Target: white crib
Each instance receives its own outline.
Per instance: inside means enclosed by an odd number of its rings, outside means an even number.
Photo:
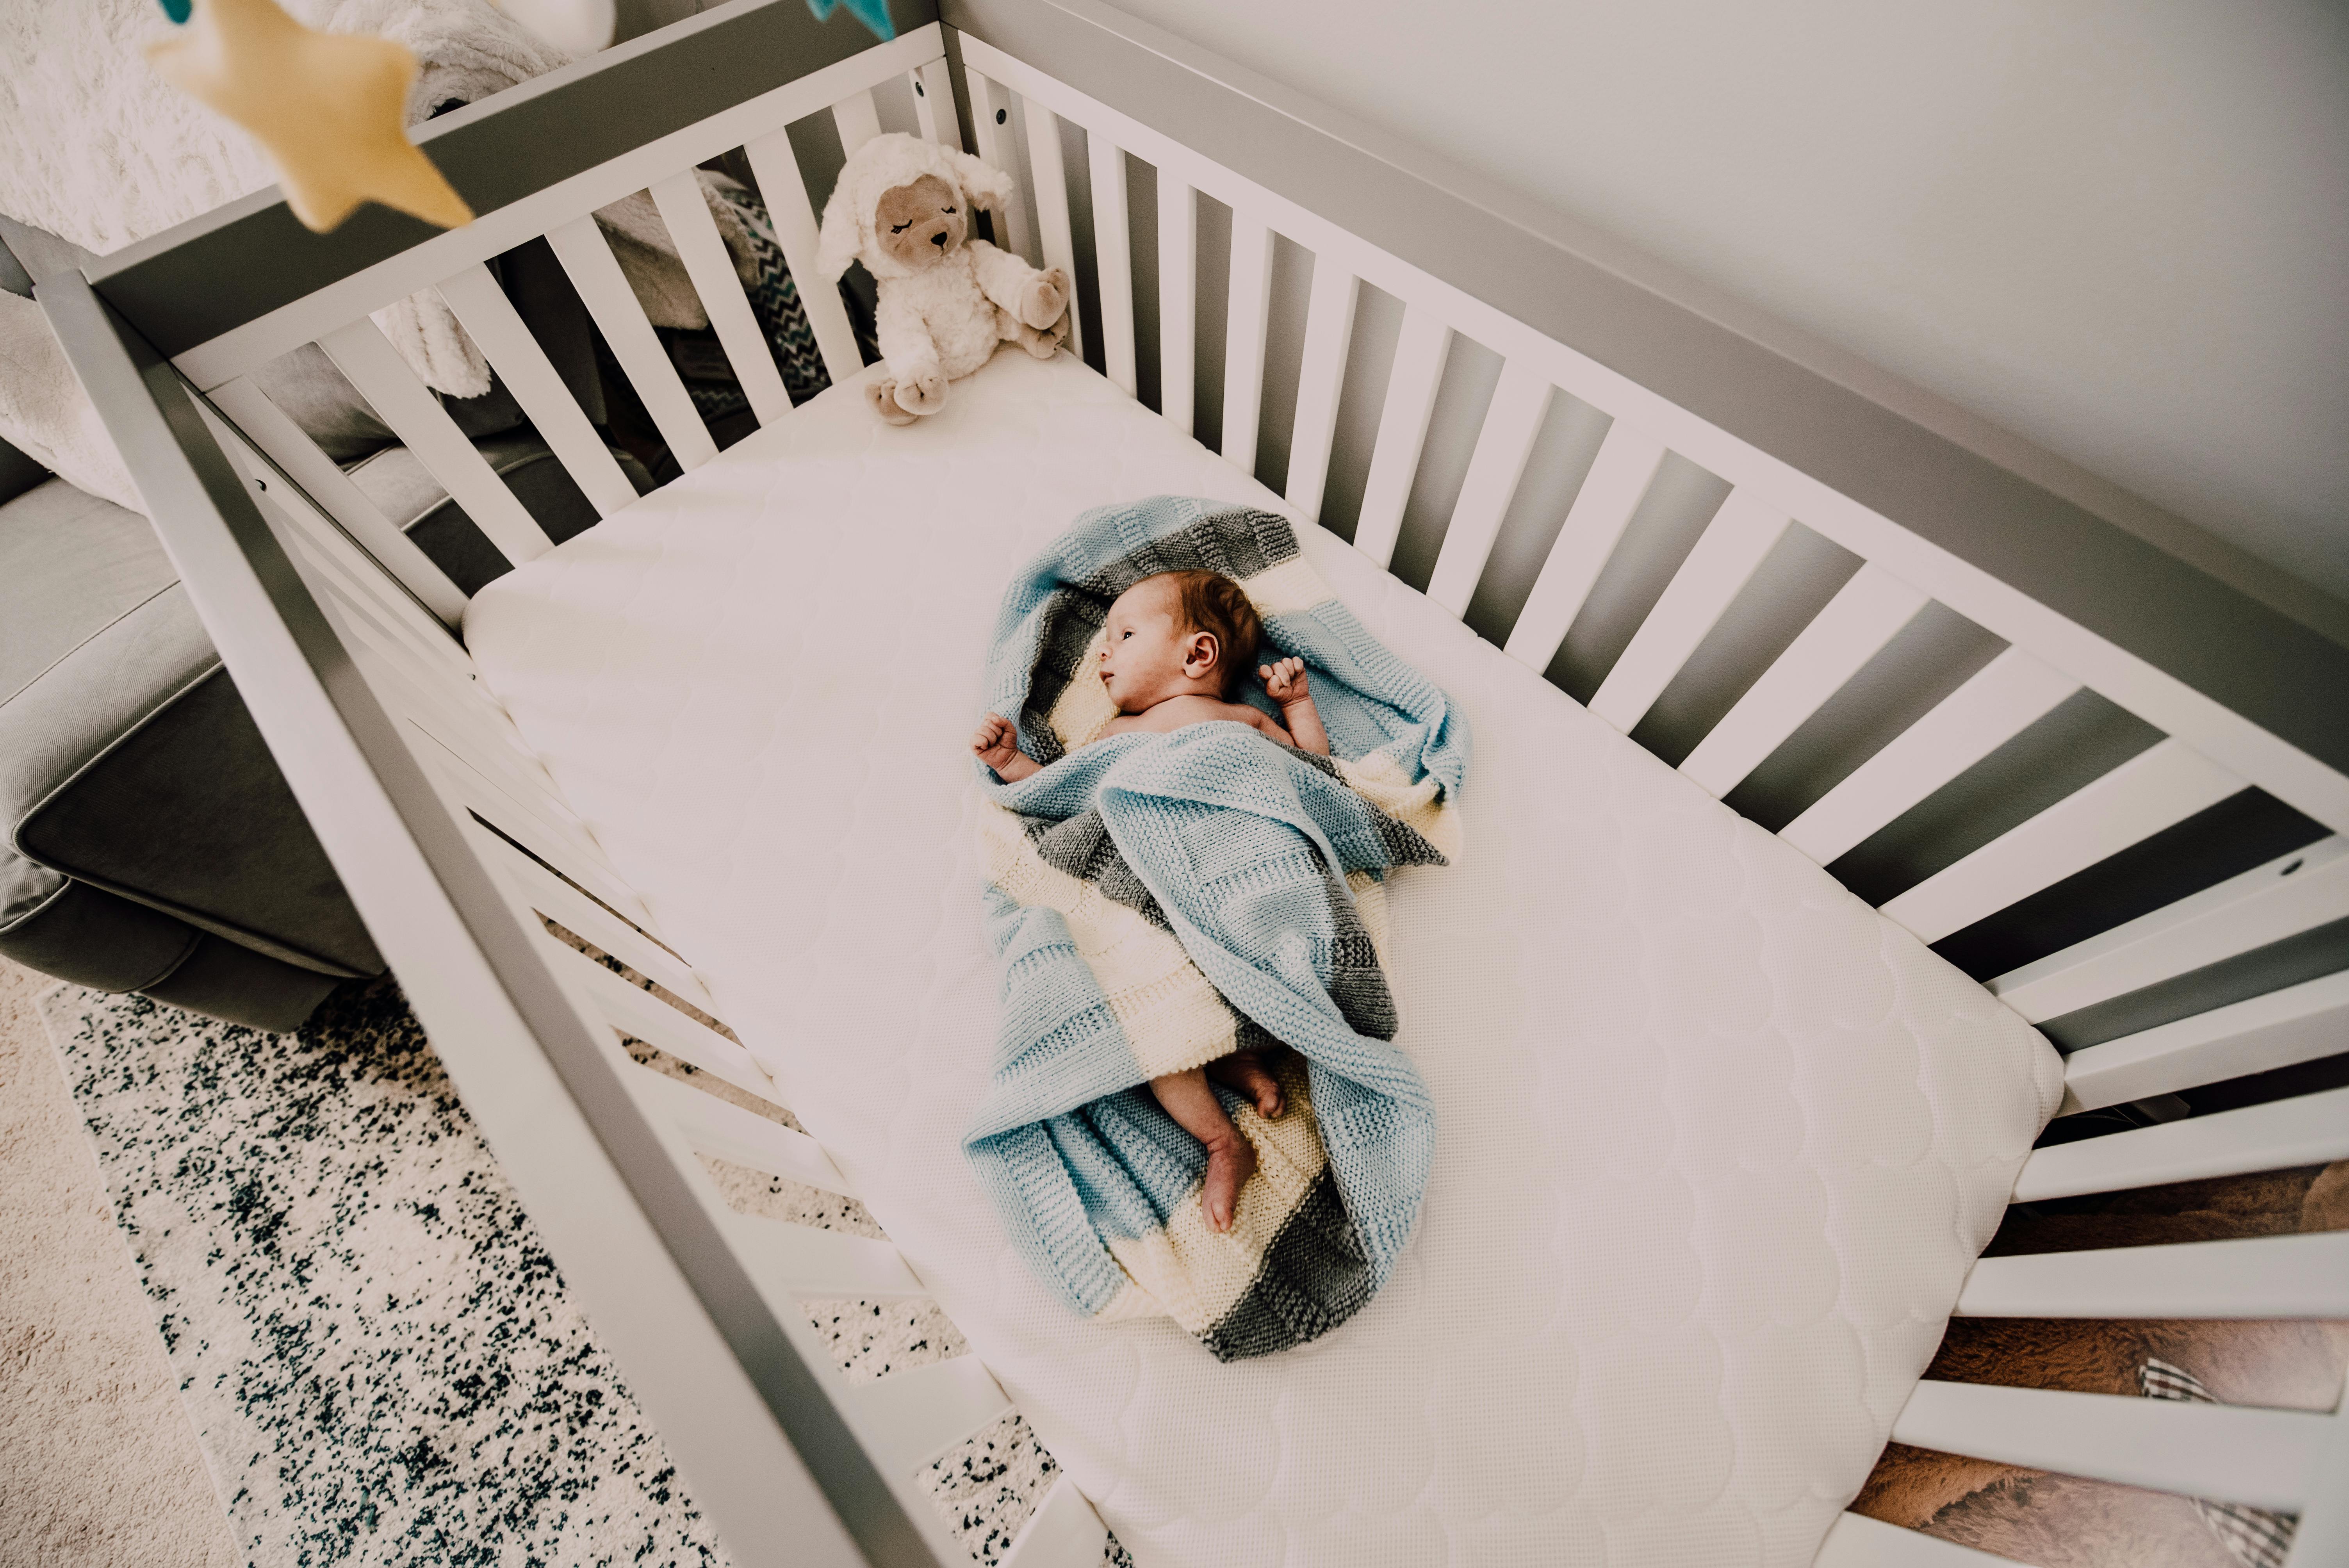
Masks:
[[[794,1295],[914,1296],[925,1288],[889,1243],[741,1219],[718,1198],[697,1151],[833,1191],[848,1186],[817,1142],[634,1064],[616,1029],[762,1098],[781,1097],[743,1047],[548,936],[544,915],[701,1009],[712,999],[475,678],[456,627],[465,598],[245,377],[277,354],[315,340],[517,565],[550,543],[367,318],[385,303],[437,285],[600,515],[636,495],[483,263],[544,235],[672,451],[689,470],[717,451],[589,213],[648,187],[761,423],[793,414],[691,170],[743,149],[797,276],[810,279],[827,161],[895,122],[974,150],[1023,181],[999,238],[1085,281],[1074,337],[1110,381],[1189,432],[1195,407],[1216,409],[1223,453],[1270,453],[1264,476],[1302,518],[1351,512],[1351,542],[1538,672],[1553,668],[1673,453],[1728,489],[1589,690],[1587,707],[1629,735],[1737,624],[1759,653],[1723,700],[1684,703],[1678,768],[1712,796],[1730,799],[1930,614],[2003,644],[1774,826],[1819,865],[1839,861],[2085,690],[2160,735],[2049,803],[1972,802],[2000,825],[1961,854],[1876,903],[1927,944],[1987,923],[2256,789],[2328,834],[2187,887],[1984,982],[2034,1024],[2135,999],[2158,1015],[2069,1055],[2066,1112],[2136,1102],[2337,1054],[2349,1041],[2349,971],[2261,977],[2257,960],[2349,919],[2349,653],[2097,514],[2094,491],[1908,389],[1660,283],[1598,242],[1087,0],[964,0],[884,45],[789,0],[740,0],[433,124],[424,143],[481,216],[445,234],[373,210],[328,238],[304,235],[268,192],[42,289],[40,298],[118,442],[230,671],[461,1093],[738,1563],[931,1564],[960,1556],[912,1474],[1010,1403],[975,1357],[852,1387],[837,1377]],[[2349,1417],[1926,1381],[1891,1434],[1916,1446],[2300,1513],[2294,1564],[2349,1563]],[[1965,1283],[1960,1315],[2092,1318],[2349,1318],[2349,1233],[1985,1259]],[[2277,1169],[2349,1156],[2349,1089],[2328,1089],[2043,1149],[2023,1169],[2017,1202]],[[1019,1568],[1076,1568],[1100,1560],[1104,1527],[1064,1475],[1009,1552]],[[1547,530],[1526,477],[1567,399],[1612,419]],[[1848,1513],[1827,1536],[1820,1563],[1953,1563],[1990,1558]],[[1760,603],[1795,521],[1861,562],[1831,593]],[[802,294],[835,382],[862,369],[842,303],[821,285]],[[1399,321],[1383,366],[1359,328],[1366,286]],[[1227,272],[1200,269],[1202,225],[1228,213]],[[1154,224],[1129,193],[1134,162],[1154,170]]]

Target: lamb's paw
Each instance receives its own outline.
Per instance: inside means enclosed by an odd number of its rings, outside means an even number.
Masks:
[[[1016,340],[1032,357],[1040,360],[1049,360],[1053,357],[1065,335],[1065,315],[1061,324],[1052,329],[1040,330],[1019,324]]]
[[[916,416],[900,407],[896,396],[898,386],[895,381],[885,377],[869,382],[865,386],[865,397],[877,415],[886,423],[898,426],[915,423]]]
[[[1019,314],[1025,324],[1040,331],[1049,328],[1061,319],[1067,308],[1070,291],[1070,279],[1065,270],[1055,267],[1030,276],[1021,291]]]
[[[895,385],[895,404],[909,416],[924,416],[935,413],[945,407],[947,383],[942,375],[933,373],[910,381],[899,381]]]

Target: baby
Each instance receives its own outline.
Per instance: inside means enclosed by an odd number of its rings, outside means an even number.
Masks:
[[[1125,591],[1109,608],[1098,673],[1118,714],[1095,738],[1132,732],[1165,733],[1200,723],[1221,721],[1246,724],[1287,745],[1328,757],[1330,741],[1310,696],[1303,661],[1291,656],[1257,668],[1268,694],[1280,709],[1286,726],[1233,696],[1262,639],[1260,620],[1238,583],[1216,573],[1186,570],[1146,577]],[[1207,1222],[1218,1233],[1230,1229],[1238,1191],[1257,1167],[1256,1153],[1227,1117],[1208,1081],[1210,1076],[1249,1099],[1268,1119],[1285,1109],[1279,1087],[1256,1051],[1238,1051],[1206,1065],[1152,1079],[1151,1089],[1169,1116],[1205,1144],[1208,1158],[1200,1202]],[[973,753],[1008,782],[1037,772],[1040,765],[1019,749],[1016,727],[1002,716],[989,714],[972,739]]]

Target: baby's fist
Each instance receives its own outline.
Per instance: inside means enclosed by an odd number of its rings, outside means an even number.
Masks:
[[[1260,666],[1259,674],[1269,697],[1277,704],[1284,706],[1305,699],[1309,694],[1309,677],[1305,664],[1300,658],[1289,657],[1272,665]]]
[[[1001,716],[989,713],[973,736],[972,749],[980,761],[999,771],[1019,754],[1016,727]]]

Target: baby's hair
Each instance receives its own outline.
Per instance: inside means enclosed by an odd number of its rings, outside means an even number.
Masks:
[[[1223,696],[1228,700],[1255,665],[1262,634],[1261,622],[1253,605],[1237,582],[1220,573],[1201,570],[1185,570],[1164,574],[1173,580],[1178,594],[1177,622],[1180,631],[1208,633],[1216,637],[1219,649],[1217,668]]]

